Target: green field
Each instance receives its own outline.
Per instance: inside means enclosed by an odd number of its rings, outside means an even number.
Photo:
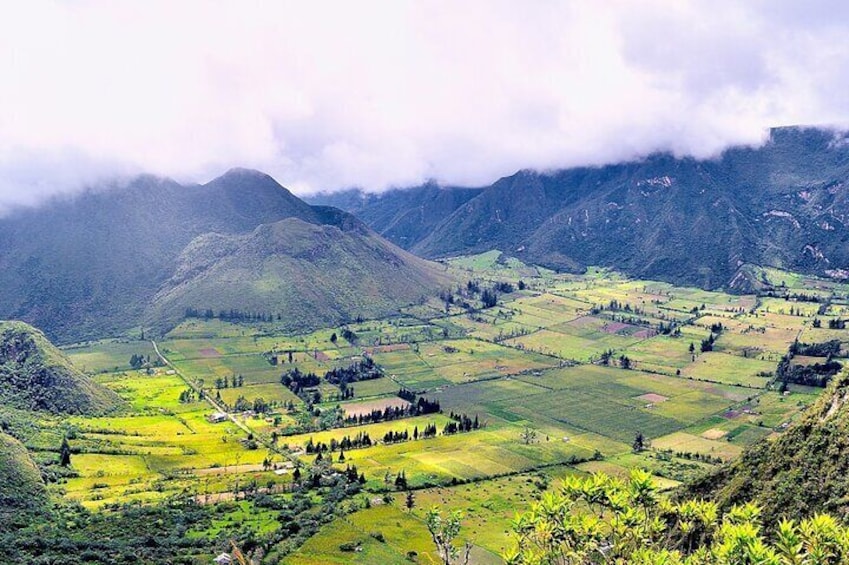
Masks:
[[[827,329],[828,316],[818,316],[818,302],[798,302],[779,296],[738,296],[627,278],[606,270],[592,269],[583,275],[561,275],[488,254],[449,261],[481,286],[523,280],[524,290],[499,294],[496,307],[482,309],[479,298],[460,289],[452,305],[433,297],[390,318],[295,335],[278,332],[272,324],[229,324],[217,320],[184,322],[157,344],[171,365],[129,371],[130,355],[156,356],[149,341],[102,341],[66,347],[70,359],[127,400],[125,412],[104,417],[71,417],[74,473],[50,487],[55,494],[96,508],[119,501],[155,502],[186,491],[204,503],[231,500],[240,483],[263,484],[263,494],[279,497],[293,485],[292,465],[299,465],[305,474],[316,467],[317,454],[304,452],[308,442],[329,444],[367,432],[373,444],[321,454],[339,471],[352,464],[363,476],[365,494],[349,503],[374,504],[335,520],[287,558],[286,563],[404,563],[413,550],[421,563],[434,558],[422,517],[430,503],[467,512],[463,530],[473,540],[475,563],[499,563],[511,517],[524,508],[557,476],[601,470],[618,475],[635,466],[649,469],[663,488],[670,488],[738,455],[745,446],[778,433],[814,399],[820,390],[792,385],[781,395],[772,381],[777,364],[797,337],[809,343],[837,339],[849,345],[849,330]],[[395,415],[388,421],[344,422],[345,415],[368,414],[376,408],[412,406],[396,396],[401,388],[441,405],[441,413]],[[235,519],[245,528],[271,533],[278,530],[269,513],[245,500],[229,509],[228,518],[201,535],[225,533]],[[343,402],[340,387],[323,379],[325,372],[357,363],[371,357],[382,373],[376,378],[353,382]],[[388,506],[380,499],[402,473],[419,503],[412,513],[402,509],[400,495]],[[241,396],[251,408],[259,398],[272,405],[268,414],[240,412],[217,424],[207,420],[212,413],[235,404]],[[281,374],[294,369],[318,375],[319,386],[296,392],[281,385]],[[453,414],[479,421],[480,428],[453,434],[443,433]],[[834,295],[839,288],[823,284],[817,288],[835,316],[849,307]],[[32,434],[31,447],[56,441],[46,428]],[[639,432],[651,443],[649,450],[634,454],[631,445]],[[204,390],[209,399],[179,400],[189,389]],[[770,271],[790,285],[803,285],[810,280]],[[411,439],[431,424],[437,428],[436,437]],[[389,432],[410,435],[408,441],[383,442]],[[714,330],[712,350],[700,351]],[[319,502],[326,491],[316,487],[312,496]],[[347,542],[362,550],[342,551]],[[817,315],[825,327],[812,327]],[[381,531],[384,542],[370,534]]]

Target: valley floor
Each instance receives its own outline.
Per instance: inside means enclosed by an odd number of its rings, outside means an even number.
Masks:
[[[827,328],[849,312],[848,287],[765,269],[775,296],[739,296],[628,278],[599,268],[580,276],[557,274],[501,258],[496,252],[450,261],[470,284],[408,309],[397,316],[294,336],[277,333],[273,322],[235,325],[219,319],[189,319],[155,344],[171,365],[163,364],[149,340],[113,340],[66,347],[71,360],[128,401],[130,408],[118,415],[70,419],[73,475],[52,485],[54,494],[95,509],[135,500],[153,502],[186,492],[203,505],[264,494],[286,498],[315,474],[318,452],[323,466],[315,481],[314,497],[323,497],[322,480],[355,465],[363,489],[343,502],[339,518],[285,558],[287,563],[398,563],[434,554],[422,516],[431,505],[464,511],[463,536],[474,542],[475,563],[497,563],[509,542],[509,521],[565,474],[598,471],[619,476],[635,466],[650,470],[662,487],[671,488],[740,453],[746,445],[781,432],[822,389],[776,382],[776,368],[792,343],[849,342],[849,331]],[[217,530],[254,531],[281,545],[287,524],[249,506],[225,511]],[[339,386],[322,377],[330,370],[349,367],[369,357],[383,371],[380,377]],[[280,377],[295,370],[319,376],[317,386],[284,387]],[[31,450],[48,449],[56,439],[46,432],[34,432],[26,444]],[[439,402],[440,412],[415,412],[406,407],[420,398]],[[275,545],[266,556],[268,563],[288,552]],[[413,509],[405,508],[405,490],[414,490]],[[131,355],[144,358],[137,370],[126,365]],[[351,443],[357,435],[370,437],[370,444]]]

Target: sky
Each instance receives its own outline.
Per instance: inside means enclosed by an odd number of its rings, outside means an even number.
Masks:
[[[779,0],[504,1],[493,0],[201,2],[113,1],[17,2],[0,0],[0,210],[35,203],[50,195],[141,173],[169,176],[184,182],[205,182],[234,166],[262,169],[298,194],[358,187],[374,192],[434,180],[444,184],[481,186],[525,167],[542,170],[636,159],[659,150],[710,159],[732,144],[763,144],[769,126],[807,124],[844,128],[849,118],[849,3],[839,0],[794,2]]]

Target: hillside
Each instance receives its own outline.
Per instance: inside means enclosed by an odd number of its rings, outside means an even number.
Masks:
[[[769,141],[760,148],[734,147],[711,161],[657,154],[640,161],[599,167],[585,167],[548,172],[520,171],[476,192],[464,193],[471,198],[446,215],[434,214],[436,221],[420,226],[424,231],[392,240],[419,255],[432,258],[480,252],[496,248],[529,262],[576,272],[588,265],[611,266],[635,276],[713,288],[730,286],[740,266],[747,263],[773,266],[809,273],[837,275],[849,267],[849,191],[849,148],[845,138],[821,129],[781,128],[772,130]],[[386,218],[401,218],[434,205],[445,196],[426,187],[417,187],[406,197],[407,209],[398,195],[341,199],[337,201],[379,231],[390,229]],[[735,282],[742,288],[747,287],[745,269]]]
[[[395,189],[379,194],[366,193],[360,190],[350,190],[332,193],[322,193],[306,198],[309,203],[332,206],[351,212],[382,236],[403,248],[408,249],[415,246],[458,208],[482,192],[480,188],[442,187],[432,182],[415,188],[405,189]]]
[[[5,406],[26,410],[39,410],[57,414],[87,414],[104,412],[119,405],[121,401],[112,391],[94,383],[72,365],[65,355],[49,342],[41,332],[23,322],[0,322],[0,402]]]
[[[366,318],[390,314],[401,305],[414,303],[438,286],[449,283],[444,269],[401,250],[378,236],[359,221],[348,215],[337,225],[315,225],[294,217],[260,226],[249,234],[237,235],[207,234],[194,239],[180,256],[176,273],[157,294],[147,317],[149,323],[167,327],[176,322],[186,309],[267,313],[279,317],[281,327],[301,331],[355,320],[359,316]]]
[[[43,510],[47,501],[46,490],[38,468],[29,456],[26,449],[19,441],[0,431],[0,529],[13,524],[26,524],[31,513]]]
[[[716,499],[723,507],[752,500],[763,507],[766,521],[772,521],[782,517],[797,518],[823,511],[842,517],[849,515],[849,417],[849,375],[845,374],[835,380],[828,391],[795,423],[776,438],[758,443],[747,449],[739,459],[691,485],[687,493]]]
[[[177,272],[180,256],[195,239],[210,233],[225,236],[250,234],[259,226],[292,217],[314,225],[338,226],[350,220],[348,214],[325,207],[307,205],[264,173],[236,168],[205,185],[182,185],[169,179],[143,176],[126,183],[93,188],[81,194],[53,200],[37,208],[20,209],[0,219],[0,318],[21,319],[42,328],[51,339],[68,342],[118,333],[141,323],[154,297]],[[239,309],[258,308],[269,310],[273,304],[238,304]],[[173,311],[165,317],[174,319]]]

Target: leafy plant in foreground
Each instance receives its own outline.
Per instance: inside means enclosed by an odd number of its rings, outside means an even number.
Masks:
[[[660,497],[649,473],[638,469],[632,471],[628,481],[597,474],[587,477],[569,477],[558,491],[548,492],[527,512],[518,516],[512,524],[517,544],[503,556],[509,565],[586,565],[590,564],[643,565],[835,565],[849,563],[849,530],[829,515],[818,514],[804,521],[782,520],[769,538],[760,522],[760,508],[753,504],[737,505],[720,518],[718,505],[710,501],[690,500],[674,503]]]

